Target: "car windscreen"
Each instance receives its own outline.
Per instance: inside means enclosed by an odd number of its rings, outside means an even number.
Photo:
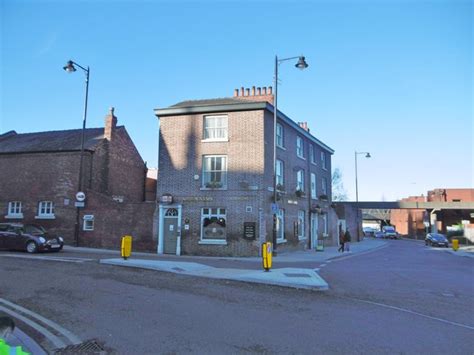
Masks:
[[[29,234],[43,234],[46,232],[43,228],[39,226],[29,225],[25,225],[23,228],[24,233]]]
[[[441,234],[435,234],[432,236],[436,239],[443,240],[447,238],[443,235]]]

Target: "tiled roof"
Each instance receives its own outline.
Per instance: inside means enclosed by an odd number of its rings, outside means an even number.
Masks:
[[[11,134],[11,131],[0,136],[0,154],[35,152],[46,152],[79,151],[81,148],[82,129],[73,130],[54,131],[18,134]],[[97,146],[104,138],[104,128],[90,128],[85,130],[84,150],[94,150]]]

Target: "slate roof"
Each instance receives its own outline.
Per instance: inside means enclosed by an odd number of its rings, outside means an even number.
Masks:
[[[26,153],[49,152],[74,151],[80,151],[81,145],[82,129],[77,129],[73,130],[53,131],[19,134],[15,134],[15,132],[8,132],[0,136],[0,154]],[[84,149],[93,151],[104,138],[104,128],[89,128],[85,130]],[[119,129],[124,127],[122,126],[116,128]]]
[[[180,102],[169,107],[177,108],[184,107],[206,106],[209,105],[219,105],[236,104],[256,102],[262,102],[260,101],[253,101],[245,99],[233,98],[218,98],[216,99],[191,100],[189,100]]]

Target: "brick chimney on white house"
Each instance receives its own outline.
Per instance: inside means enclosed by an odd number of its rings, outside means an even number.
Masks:
[[[247,88],[241,87],[239,92],[239,88],[234,90],[234,98],[242,100],[257,102],[268,102],[273,105],[274,101],[274,97],[271,85],[267,88],[268,87],[258,87],[252,86],[252,88]]]
[[[105,118],[104,134],[104,138],[110,141],[112,140],[117,124],[117,118],[114,114],[114,107],[111,107],[109,113]]]

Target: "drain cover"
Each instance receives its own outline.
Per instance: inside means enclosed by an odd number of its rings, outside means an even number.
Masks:
[[[310,278],[310,275],[303,273],[284,273],[285,276],[290,277],[303,277]]]
[[[96,340],[90,340],[74,345],[72,345],[59,349],[55,350],[54,354],[57,355],[84,354],[95,354],[106,355],[107,353],[102,346],[98,344]]]

